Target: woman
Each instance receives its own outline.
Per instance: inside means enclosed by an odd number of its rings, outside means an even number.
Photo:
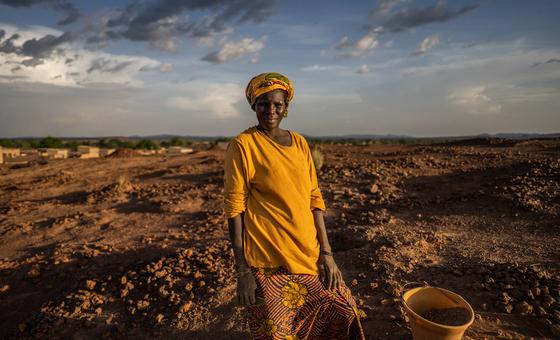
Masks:
[[[250,331],[253,339],[347,339],[351,336],[363,337],[355,302],[343,281],[341,273],[333,258],[323,219],[325,207],[317,181],[316,173],[309,148],[305,139],[295,132],[280,129],[281,120],[287,116],[289,103],[293,97],[293,88],[289,79],[279,73],[265,73],[252,78],[246,89],[246,97],[257,117],[258,125],[247,129],[232,140],[227,149],[225,169],[225,208],[237,269],[237,298],[239,303],[248,307]]]

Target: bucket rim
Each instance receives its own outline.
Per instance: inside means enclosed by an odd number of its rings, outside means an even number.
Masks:
[[[414,318],[418,318],[427,323],[438,327],[442,327],[446,329],[453,330],[464,330],[469,327],[473,323],[475,318],[475,314],[474,310],[470,304],[460,295],[449,290],[443,288],[426,285],[425,286],[417,287],[410,289],[405,292],[403,292],[400,299],[406,310],[410,312]],[[467,308],[466,308],[470,313],[470,317],[469,321],[464,324],[456,326],[447,325],[434,322],[427,319],[416,313],[408,304],[403,297],[408,293],[416,293],[421,290],[430,288],[438,290],[442,292],[450,293],[459,298],[463,302],[464,302]]]

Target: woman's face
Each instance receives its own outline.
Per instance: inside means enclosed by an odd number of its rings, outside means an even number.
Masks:
[[[258,97],[255,103],[254,109],[260,126],[265,129],[270,130],[278,127],[284,115],[287,106],[284,92],[280,90],[274,90]]]

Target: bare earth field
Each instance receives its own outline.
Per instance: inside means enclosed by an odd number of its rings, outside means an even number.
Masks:
[[[166,338],[191,339],[247,339],[243,310],[234,305],[235,283],[232,258],[222,207],[223,150],[215,149],[178,157],[154,156],[139,157],[121,153],[105,159],[68,159],[17,169],[0,168],[0,338],[139,339]],[[560,338],[560,140],[498,141],[484,139],[444,145],[386,146],[321,145],[326,158],[318,177],[328,208],[326,222],[336,259],[359,304],[367,339],[407,339],[411,335],[399,299],[404,283],[424,282],[451,290],[465,297],[476,311],[475,322],[465,334],[465,339]]]

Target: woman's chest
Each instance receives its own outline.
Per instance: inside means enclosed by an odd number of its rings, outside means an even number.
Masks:
[[[298,184],[305,185],[310,178],[309,165],[304,155],[296,150],[289,150],[281,152],[270,152],[263,154],[256,154],[253,158],[254,171],[251,175],[251,182],[252,186],[262,190],[273,189],[282,185],[294,185]]]

